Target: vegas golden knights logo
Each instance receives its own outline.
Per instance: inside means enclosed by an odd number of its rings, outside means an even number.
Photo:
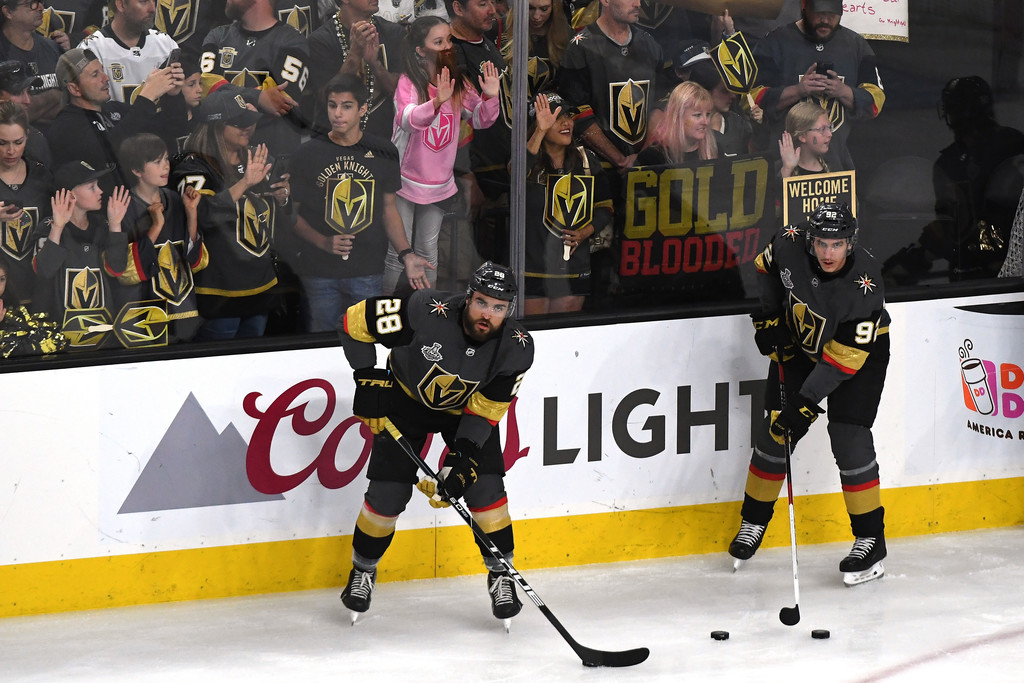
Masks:
[[[738,32],[723,40],[716,48],[710,51],[712,61],[718,70],[727,89],[734,93],[743,94],[750,92],[754,85],[758,72],[757,64],[742,32]]]
[[[229,70],[224,73],[226,79],[233,85],[245,88],[259,88],[270,74],[266,71],[251,71],[246,68],[241,71],[233,71]]]
[[[594,176],[589,175],[567,174],[565,175],[548,175],[545,196],[544,224],[552,234],[558,237],[562,236],[562,230],[575,230],[590,224],[593,219]]]
[[[255,256],[263,256],[269,248],[271,237],[270,231],[271,209],[267,201],[261,197],[245,194],[243,201],[242,209],[239,213],[236,223],[236,239],[239,245]]]
[[[58,10],[51,7],[45,7],[43,14],[42,23],[34,30],[46,38],[50,38],[51,34],[56,31],[61,31],[68,34],[73,33],[75,21],[75,12],[63,11]]]
[[[124,306],[115,318],[113,325],[113,332],[124,348],[140,348],[166,345],[168,340],[168,316],[162,305],[158,302],[146,301],[148,302],[132,302]]]
[[[373,222],[374,206],[373,202],[375,181],[371,179],[354,179],[350,173],[337,178],[331,178],[327,185],[327,202],[324,219],[331,228],[340,234],[355,234],[369,226]]]
[[[637,22],[642,28],[653,29],[659,27],[668,17],[673,12],[673,7],[654,0],[641,0],[640,5],[640,13]]]
[[[19,218],[9,221],[4,221],[0,227],[1,232],[0,239],[0,252],[17,261],[22,261],[33,254],[33,244],[32,237],[38,217],[38,209],[34,207],[26,207]]]
[[[124,68],[122,64],[115,62],[110,64],[111,74],[111,79],[116,82],[120,82],[124,81]]]
[[[549,59],[532,56],[527,61],[527,99],[532,102],[537,93],[544,92],[548,87],[552,79],[552,69]],[[511,69],[506,69],[503,73],[500,80],[500,100],[502,119],[511,128],[513,118],[512,105],[512,88]]]
[[[288,9],[278,9],[277,16],[279,21],[291,26],[308,39],[312,30],[311,25],[311,9],[309,5],[301,6],[295,5]]]
[[[155,21],[155,28],[169,35],[179,44],[192,36],[195,31],[200,2],[211,0],[158,0]]]
[[[176,254],[179,249],[183,251],[184,245],[182,241],[172,242],[168,241],[158,246],[157,251],[157,275],[152,280],[152,288],[155,295],[173,305],[178,306],[184,302],[193,289],[193,282],[191,270],[177,258]]]
[[[650,84],[650,80],[634,81],[630,79],[625,82],[609,83],[610,112],[609,130],[630,145],[639,143],[645,138],[647,127],[647,101]]]
[[[223,69],[228,69],[233,66],[234,58],[238,55],[238,51],[231,47],[224,47],[219,50],[220,59],[219,66]],[[236,85],[242,85],[238,83],[232,83]]]
[[[795,335],[802,348],[810,354],[818,354],[826,321],[823,317],[817,314],[806,304],[799,299],[790,291],[790,306]]]
[[[65,269],[64,309],[102,309],[106,307],[100,269],[87,267],[78,269],[74,268]]]
[[[810,100],[816,103],[824,109],[828,115],[833,132],[837,131],[845,122],[845,109],[841,102],[835,98],[810,97]],[[846,80],[841,75],[840,79]]]
[[[430,408],[440,410],[457,409],[465,405],[471,394],[479,387],[479,382],[466,382],[457,375],[453,375],[447,372],[435,363],[417,385],[417,390],[421,401]]]
[[[109,312],[104,307],[78,310],[72,309],[65,310],[61,330],[73,348],[86,348],[98,346],[104,342],[109,335],[112,328],[112,320]]]

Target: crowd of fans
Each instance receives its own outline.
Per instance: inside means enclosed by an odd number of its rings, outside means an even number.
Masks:
[[[516,49],[507,5],[491,0],[418,3],[396,23],[384,19],[376,0],[332,0],[307,6],[263,0],[194,4],[171,16],[153,0],[92,0],[90,9],[64,14],[35,0],[1,0],[0,5],[0,331],[9,324],[5,354],[58,348],[141,347],[177,342],[329,330],[348,305],[368,296],[463,280],[483,258],[508,263],[512,61]],[[817,107],[788,122],[788,108],[838,83],[839,58],[816,58],[799,84],[763,83],[753,96],[739,97],[727,90],[707,51],[734,32],[733,20],[636,0],[529,0],[527,87],[529,94],[525,311],[529,314],[582,310],[595,288],[604,287],[624,174],[639,164],[677,164],[761,152],[776,157],[778,176],[849,168],[848,156],[828,153],[836,114]],[[841,35],[833,1],[803,0],[800,21],[807,39],[862,51],[848,59],[859,77],[874,67],[863,39]],[[831,92],[848,118],[876,116],[885,97],[851,77],[865,93]],[[60,16],[93,17],[98,25],[59,26]],[[763,58],[792,58],[777,46]]]

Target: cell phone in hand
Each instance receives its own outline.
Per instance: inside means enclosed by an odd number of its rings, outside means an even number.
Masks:
[[[281,154],[273,160],[272,167],[269,176],[271,184],[275,184],[284,180],[284,175],[290,172],[290,160],[288,154]]]
[[[180,63],[181,59],[181,52],[180,48],[173,48],[166,59],[159,68],[163,69],[168,67],[175,63]]]
[[[821,75],[828,76],[828,71],[834,70],[834,64],[829,62],[818,62],[816,69],[816,73]]]

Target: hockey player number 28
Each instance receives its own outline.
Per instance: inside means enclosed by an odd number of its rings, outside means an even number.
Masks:
[[[401,308],[401,299],[378,299],[376,302],[376,327],[378,334],[384,335],[399,332],[402,328],[402,324],[399,312]]]

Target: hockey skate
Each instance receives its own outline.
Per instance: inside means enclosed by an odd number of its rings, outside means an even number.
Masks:
[[[742,519],[739,530],[729,547],[729,554],[734,558],[733,571],[737,571],[745,561],[751,558],[760,546],[766,529],[766,525],[757,525]]]
[[[347,584],[340,597],[345,607],[351,611],[351,622],[354,626],[359,614],[366,612],[369,608],[376,579],[376,570],[365,571],[353,566]]]
[[[839,567],[843,575],[844,585],[853,586],[882,577],[884,573],[884,568],[882,561],[887,554],[884,536],[876,537],[862,537],[856,538],[853,546],[847,557],[841,561]]]
[[[503,620],[506,632],[510,632],[511,619],[521,611],[522,603],[518,598],[513,580],[505,573],[490,571],[487,578],[488,588],[491,597],[492,611],[494,617]]]

